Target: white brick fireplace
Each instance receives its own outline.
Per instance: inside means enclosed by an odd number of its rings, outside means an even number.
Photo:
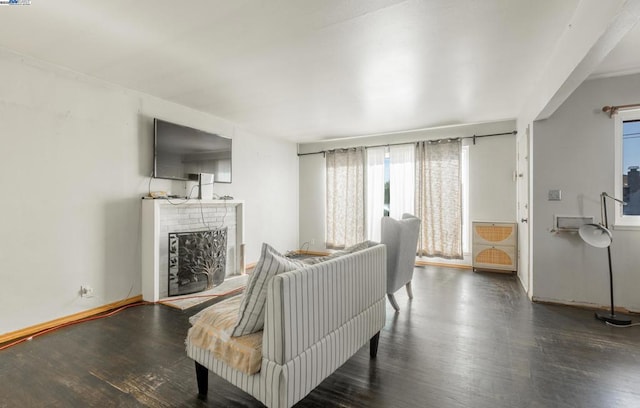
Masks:
[[[142,294],[144,300],[153,302],[168,297],[168,267],[169,261],[168,234],[174,232],[192,232],[227,227],[227,243],[226,276],[243,274],[244,265],[243,254],[243,202],[235,200],[202,200],[192,199],[187,201],[181,200],[145,199],[142,202]]]

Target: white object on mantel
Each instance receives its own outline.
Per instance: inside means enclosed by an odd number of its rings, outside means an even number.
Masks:
[[[160,240],[168,238],[161,236],[161,215],[163,211],[172,210],[179,208],[194,208],[200,211],[200,207],[205,208],[218,208],[233,207],[235,211],[235,238],[233,254],[235,271],[227,271],[226,275],[241,274],[244,263],[242,250],[244,243],[244,201],[238,200],[199,200],[195,199],[185,200],[175,200],[151,199],[142,199],[142,291],[143,301],[156,302],[161,299],[160,292]],[[228,246],[227,253],[228,258],[230,252]]]
[[[199,190],[199,197],[197,198],[204,199],[213,199],[214,175],[210,173],[200,173],[199,176],[198,186]]]

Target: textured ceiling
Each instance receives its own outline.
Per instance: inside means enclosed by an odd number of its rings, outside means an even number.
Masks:
[[[563,34],[579,0],[451,0],[447,1],[341,0],[285,0],[277,1],[243,0],[192,0],[188,1],[148,0],[33,0],[31,6],[3,7],[0,13],[0,47],[225,118],[256,132],[299,142],[446,125],[515,118],[535,79],[548,62],[557,38]]]

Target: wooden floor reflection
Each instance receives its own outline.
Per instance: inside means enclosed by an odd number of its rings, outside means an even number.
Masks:
[[[628,407],[640,407],[640,327],[619,329],[606,326],[594,319],[592,311],[531,303],[514,276],[474,272],[440,267],[420,267],[415,270],[413,285],[414,300],[409,300],[402,289],[395,295],[402,310],[396,315],[388,304],[386,326],[381,334],[377,360],[370,360],[367,345],[296,406],[303,407]],[[67,328],[0,352],[0,407],[26,406],[31,407],[137,407],[260,407],[259,402],[213,374],[209,376],[209,397],[207,401],[198,401],[193,361],[186,357],[184,343],[189,317],[206,305],[182,311],[160,305],[131,308],[113,317]]]

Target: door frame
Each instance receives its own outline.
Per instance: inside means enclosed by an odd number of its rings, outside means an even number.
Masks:
[[[531,132],[532,124],[527,124],[525,131],[517,135],[516,140],[516,184],[516,210],[517,222],[519,226],[518,237],[518,272],[519,278],[530,300],[533,294],[532,288],[533,282],[531,256],[531,199],[531,183],[530,179],[531,169]],[[523,281],[523,276],[526,276],[526,282]]]

